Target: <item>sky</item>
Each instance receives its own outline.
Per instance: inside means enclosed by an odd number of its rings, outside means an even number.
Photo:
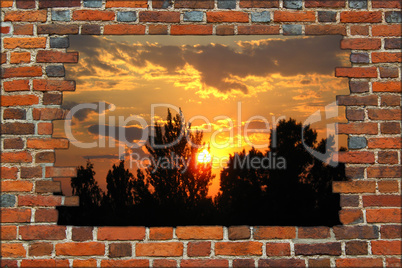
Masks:
[[[330,106],[335,100],[335,96],[348,94],[347,79],[335,78],[334,73],[335,67],[347,66],[349,53],[339,49],[340,36],[310,37],[259,36],[95,36],[71,36],[69,51],[79,51],[79,64],[65,64],[67,80],[76,80],[77,86],[76,92],[64,92],[63,108],[70,109],[79,104],[93,105],[79,110],[67,121],[55,121],[54,137],[69,137],[71,141],[69,150],[56,150],[56,166],[84,166],[88,158],[94,163],[96,178],[102,188],[106,190],[106,174],[113,164],[118,162],[120,154],[135,144],[137,148],[129,150],[141,159],[147,157],[147,150],[142,146],[154,120],[163,124],[169,106],[174,114],[181,110],[186,122],[191,123],[192,129],[203,130],[204,142],[209,145],[212,158],[224,165],[229,155],[254,146],[263,151],[267,150],[269,139],[269,130],[278,120],[293,118],[302,123],[318,110],[324,119],[311,125],[318,133],[319,139],[327,137],[327,124],[335,122],[345,122],[344,107]],[[219,189],[219,172],[222,166],[216,164],[213,172],[217,175],[210,188],[210,195],[215,195]],[[69,178],[61,179],[64,195],[70,195]],[[126,160],[126,167],[135,172],[140,162]],[[335,116],[325,120],[325,109],[332,112]],[[71,125],[71,136],[66,135],[66,122]],[[345,137],[339,136],[340,145],[345,145]],[[98,145],[87,149],[88,145],[94,142]]]

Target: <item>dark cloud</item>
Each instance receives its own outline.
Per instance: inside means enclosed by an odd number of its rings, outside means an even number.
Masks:
[[[226,93],[236,89],[246,93],[248,92],[247,85],[229,80],[233,76],[244,78],[250,75],[265,77],[271,74],[278,73],[284,76],[306,75],[315,73],[322,74],[332,74],[336,66],[340,66],[342,62],[338,55],[341,51],[339,45],[341,37],[337,36],[282,39],[276,39],[257,42],[243,42],[236,50],[232,47],[216,44],[192,46],[167,46],[151,44],[131,44],[94,37],[85,38],[81,36],[72,40],[74,47],[80,47],[80,53],[84,55],[87,63],[83,68],[75,73],[76,77],[89,73],[95,74],[94,67],[99,68],[117,75],[123,72],[115,66],[101,60],[102,52],[106,51],[116,59],[121,59],[132,65],[140,67],[146,66],[148,62],[165,68],[167,73],[174,74],[188,64],[194,67],[201,75],[201,80],[204,85],[213,87],[220,91]]]
[[[122,142],[126,141],[132,143],[141,139],[142,139],[143,132],[145,136],[146,133],[145,139],[148,139],[149,131],[148,133],[149,128],[143,129],[141,127],[133,126],[124,127],[120,126],[98,125],[90,125],[92,126],[88,127],[88,132],[95,135],[99,135],[107,137],[111,137]]]
[[[105,112],[106,111],[111,109],[112,105],[106,102],[102,102],[84,103],[79,103],[71,101],[64,101],[62,105],[62,109],[70,110],[78,105],[83,104],[87,104],[91,105],[95,104],[96,108],[95,109],[91,108],[82,108],[73,113],[73,117],[80,121],[83,121],[88,118],[90,114],[96,113],[97,114],[101,114]]]
[[[82,156],[82,158],[91,160],[96,159],[117,159],[118,161],[119,157],[120,156],[112,154],[110,155],[86,155]]]

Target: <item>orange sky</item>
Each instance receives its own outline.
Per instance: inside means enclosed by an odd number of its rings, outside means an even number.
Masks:
[[[225,159],[229,154],[251,148],[250,142],[265,149],[270,134],[262,131],[266,126],[261,119],[266,117],[270,128],[278,118],[294,118],[301,122],[318,110],[324,111],[324,107],[335,101],[335,96],[348,94],[347,79],[334,78],[334,68],[348,64],[348,53],[339,49],[340,37],[235,36],[231,37],[203,36],[197,37],[191,36],[177,37],[165,36],[109,37],[80,36],[70,38],[70,51],[80,51],[79,64],[66,65],[67,79],[77,80],[77,90],[73,93],[64,93],[63,106],[68,109],[77,104],[102,102],[107,103],[107,110],[83,110],[72,119],[72,132],[77,142],[72,142],[69,149],[56,151],[56,165],[65,166],[85,165],[86,158],[90,158],[94,164],[100,186],[105,189],[106,173],[119,158],[119,146],[125,146],[116,136],[99,135],[98,125],[118,126],[118,122],[132,116],[141,116],[147,123],[151,123],[151,104],[168,104],[181,108],[186,120],[192,122],[192,128],[204,130],[204,141],[211,145],[211,155],[225,163]],[[338,116],[312,125],[318,131],[319,139],[326,137],[326,124],[344,121],[344,108],[338,108]],[[105,143],[106,147],[81,149],[76,146],[78,142],[94,142]],[[131,137],[135,137],[139,127],[138,122],[132,121],[123,129]],[[64,121],[56,121],[54,137],[65,137]],[[213,172],[218,175],[210,189],[210,194],[215,195],[219,189],[219,166]],[[156,120],[166,119],[166,106],[155,109]],[[256,130],[245,139],[244,129],[247,124]],[[63,194],[70,194],[68,178],[63,181]],[[134,150],[141,156],[146,156],[146,150],[141,148]],[[345,146],[345,137],[340,137],[340,143]]]

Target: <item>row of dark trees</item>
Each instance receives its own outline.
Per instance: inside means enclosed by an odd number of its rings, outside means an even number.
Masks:
[[[152,146],[150,142],[147,146],[151,159],[163,159],[170,168],[161,168],[155,165],[156,161],[152,161],[146,169],[138,169],[135,177],[124,165],[124,161],[114,165],[107,175],[107,192],[102,191],[94,178],[94,166],[88,161],[86,166],[77,167],[77,176],[71,179],[73,194],[80,197],[80,207],[59,207],[59,224],[80,225],[134,225],[157,226],[200,225],[323,225],[331,226],[339,223],[339,195],[332,193],[332,181],[345,180],[344,165],[333,167],[313,157],[302,144],[302,131],[304,131],[304,140],[307,145],[322,153],[334,145],[332,138],[317,142],[317,133],[309,127],[303,128],[302,124],[292,119],[280,121],[271,134],[276,136],[276,142],[272,142],[266,152],[261,152],[253,148],[249,152],[243,151],[230,156],[227,166],[221,171],[220,192],[214,199],[207,195],[213,177],[211,164],[197,163],[198,145],[202,145],[202,132],[192,132],[184,123],[180,114],[173,116],[169,111],[165,125],[155,125],[154,145],[168,145],[180,137],[179,142],[171,146]],[[268,160],[273,161],[285,160],[279,165],[262,166],[249,165],[252,159]],[[182,161],[174,161],[172,155],[180,157]],[[189,163],[186,169],[185,163]]]

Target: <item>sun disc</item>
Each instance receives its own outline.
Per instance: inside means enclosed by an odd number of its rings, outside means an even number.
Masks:
[[[209,151],[205,149],[200,153],[198,154],[197,161],[200,163],[207,163],[211,162],[211,156],[209,152],[207,152]]]

